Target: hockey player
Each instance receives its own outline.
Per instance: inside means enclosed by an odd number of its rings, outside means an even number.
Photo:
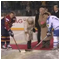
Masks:
[[[27,41],[27,48],[30,49],[31,49],[31,40],[33,40],[33,36],[34,24],[34,19],[31,17],[29,17],[25,22],[24,27],[25,33],[25,37]],[[25,50],[28,51],[30,50]]]
[[[50,17],[48,13],[44,13],[43,16],[43,17],[47,19],[46,23],[48,28],[47,34],[48,38],[51,34],[53,28],[54,29],[53,32],[53,49],[57,49],[59,45],[58,46],[59,42],[59,20],[56,16],[52,16],[52,14]]]
[[[10,12],[10,14],[5,16],[5,17],[1,19],[1,46],[3,49],[10,48],[11,48],[10,43],[10,36],[12,36],[13,38],[14,35],[11,29],[13,23],[15,22],[16,18],[14,12]],[[6,41],[6,45],[5,47],[5,43]]]

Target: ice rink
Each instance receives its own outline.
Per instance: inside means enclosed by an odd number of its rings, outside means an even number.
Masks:
[[[6,50],[2,49],[1,50],[1,59],[59,59],[59,51],[57,50],[34,50],[29,52],[25,52],[25,50],[21,50],[22,52],[21,53],[17,50],[10,49],[8,50],[4,49]],[[14,31],[16,42],[19,44],[26,44],[28,42],[25,40],[24,31]],[[33,41],[31,42],[37,41],[36,34],[37,33],[33,33],[34,37],[33,35]],[[11,39],[10,43],[13,44],[15,44],[13,39],[11,37]]]

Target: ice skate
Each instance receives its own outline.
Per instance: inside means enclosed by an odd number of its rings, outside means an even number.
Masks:
[[[6,49],[5,44],[4,46],[3,44],[2,49]]]

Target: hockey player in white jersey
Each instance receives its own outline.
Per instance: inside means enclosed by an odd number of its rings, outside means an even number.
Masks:
[[[53,49],[57,49],[59,46],[59,18],[58,18],[55,16],[50,15],[50,17],[48,13],[44,13],[43,16],[46,20],[47,19],[46,23],[48,28],[47,34],[48,38],[51,34],[53,28]]]

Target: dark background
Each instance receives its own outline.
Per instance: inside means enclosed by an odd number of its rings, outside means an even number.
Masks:
[[[10,11],[14,11],[15,12],[17,16],[26,16],[26,11],[29,10],[30,10],[30,12],[31,16],[35,16],[38,12],[40,6],[42,5],[46,6],[49,12],[52,12],[53,11],[53,7],[56,3],[59,7],[59,1],[1,1],[1,15],[3,16],[5,14],[9,13]]]

